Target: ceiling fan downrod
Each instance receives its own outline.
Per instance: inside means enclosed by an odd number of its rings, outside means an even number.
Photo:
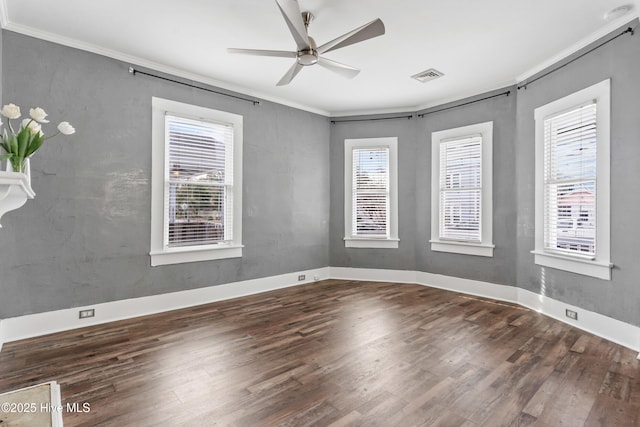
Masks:
[[[309,24],[314,20],[314,15],[310,12],[303,12],[301,13],[309,42],[309,49],[304,49],[297,51],[296,60],[298,64],[305,66],[313,65],[318,62],[318,56],[317,47],[315,42],[313,38],[309,36]]]

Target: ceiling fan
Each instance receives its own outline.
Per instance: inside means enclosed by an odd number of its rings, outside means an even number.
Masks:
[[[314,16],[309,12],[301,12],[298,2],[294,0],[275,0],[296,43],[297,51],[262,50],[229,48],[227,52],[232,53],[265,56],[295,58],[296,62],[292,66],[276,85],[281,86],[289,84],[304,66],[318,65],[348,78],[353,78],[359,73],[359,69],[322,57],[325,53],[363,41],[385,34],[385,28],[383,22],[379,19],[370,22],[318,47],[313,38],[308,35],[308,27]]]

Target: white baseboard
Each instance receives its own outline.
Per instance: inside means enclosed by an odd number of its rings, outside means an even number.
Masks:
[[[3,343],[99,324],[204,304],[312,282],[314,277],[322,280],[330,278],[335,279],[407,283],[417,284],[519,304],[558,320],[636,351],[640,351],[640,328],[603,315],[516,287],[416,271],[336,267],[323,268],[184,291],[111,302],[4,319],[0,320],[0,351]],[[95,308],[95,317],[78,320],[78,310]],[[566,308],[578,312],[578,320],[574,321],[565,316]],[[308,280],[298,281],[299,274],[305,274]]]
[[[329,276],[333,279],[370,281],[383,282],[416,283],[416,272],[407,270],[397,270],[375,269],[361,268],[339,267],[329,267]]]
[[[417,271],[373,269],[361,268],[337,267],[330,267],[330,278],[336,279],[406,283],[419,284],[437,288],[510,302],[517,302],[517,288],[514,287],[467,279]]]
[[[417,272],[417,279],[415,283],[423,285],[462,293],[477,296],[494,299],[507,302],[517,303],[517,288],[513,286],[509,286],[474,280],[459,278],[448,276],[423,272]]]
[[[28,315],[4,319],[0,320],[0,338],[6,343],[23,339],[89,326],[205,304],[217,301],[250,295],[277,289],[309,283],[314,281],[314,277],[323,280],[328,278],[329,267],[310,270],[201,288],[150,296],[104,303]],[[95,317],[78,319],[78,311],[91,308],[95,310]],[[306,280],[298,281],[298,276],[302,274],[306,275]]]
[[[640,328],[630,324],[575,306],[520,288],[518,288],[518,304],[539,312],[560,321],[636,351],[640,351]],[[567,317],[565,311],[567,309],[574,311],[578,314],[578,320],[573,320]]]
[[[514,303],[536,311],[585,331],[606,339],[636,351],[640,351],[640,328],[636,326],[578,307],[517,287],[421,272],[334,267],[330,267],[330,277],[351,280],[386,281],[418,284],[483,297]],[[578,313],[578,320],[575,321],[564,316],[566,308]]]

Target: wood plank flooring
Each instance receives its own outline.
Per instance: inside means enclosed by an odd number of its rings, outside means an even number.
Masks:
[[[509,304],[416,285],[330,280],[181,310],[5,344],[0,356],[0,392],[53,380],[60,382],[63,403],[90,403],[90,412],[63,412],[65,426],[368,426],[640,426],[640,367],[635,352],[529,310]]]

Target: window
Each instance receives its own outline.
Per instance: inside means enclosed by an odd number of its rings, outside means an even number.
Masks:
[[[544,119],[544,237],[544,250],[571,254],[583,254],[593,258],[595,251],[596,157],[597,153],[596,140],[596,105],[592,100],[585,105]]]
[[[345,247],[374,248],[398,248],[397,217],[398,213],[397,200],[397,138],[345,139]]]
[[[541,265],[610,280],[609,217],[609,146],[610,82],[607,80],[543,106],[535,110],[536,132],[536,194],[535,263]]]
[[[478,124],[432,133],[432,230],[430,243],[432,250],[482,256],[493,257],[492,228],[492,122]]]
[[[238,257],[242,255],[241,235],[242,187],[241,179],[242,133],[242,117],[234,114],[157,98],[152,99],[152,200],[151,265],[158,265]]]
[[[481,243],[481,237],[480,219],[481,215],[481,158],[482,136],[470,136],[441,142],[440,149],[440,182],[439,239],[446,240]]]

